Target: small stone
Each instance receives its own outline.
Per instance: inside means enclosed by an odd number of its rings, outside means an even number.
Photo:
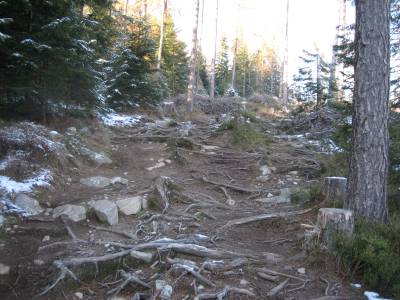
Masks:
[[[6,265],[2,263],[0,263],[0,275],[5,275],[9,274],[10,270],[10,266]]]
[[[79,299],[83,299],[83,293],[79,292],[77,292],[73,294],[75,295],[74,296]]]
[[[168,285],[165,285],[162,290],[160,294],[160,298],[166,300],[171,299],[172,297],[173,290],[172,286]]]
[[[288,174],[295,176],[299,175],[298,174],[298,171],[290,171]]]
[[[49,235],[45,235],[42,240],[42,242],[46,242],[50,241],[50,236]]]
[[[155,284],[156,290],[157,291],[161,291],[164,287],[165,286],[167,285],[167,282],[163,280],[156,280]]]
[[[232,199],[228,199],[226,202],[229,206],[234,206],[236,202],[234,202],[236,201]]]
[[[259,169],[262,174],[262,176],[266,176],[271,174],[272,172],[270,168],[266,165],[264,165],[259,168]]]
[[[66,134],[69,135],[75,135],[77,133],[77,129],[74,127],[70,127],[66,129]]]
[[[34,259],[33,263],[38,266],[41,266],[45,264],[45,262],[43,260],[39,259]]]
[[[129,181],[127,179],[120,177],[113,177],[111,180],[111,184],[117,184],[128,185]]]
[[[199,285],[198,288],[198,290],[203,290],[206,288],[202,285]]]
[[[248,285],[249,283],[247,280],[243,279],[240,280],[240,285]]]
[[[272,193],[268,193],[267,196],[267,198],[270,198],[274,196]]]
[[[303,267],[299,268],[297,270],[298,273],[303,275],[306,274],[306,269]]]

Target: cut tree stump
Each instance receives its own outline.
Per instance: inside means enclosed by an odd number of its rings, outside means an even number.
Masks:
[[[331,208],[321,208],[318,213],[317,226],[320,230],[320,235],[319,237],[321,246],[325,247],[329,250],[334,250],[334,244],[337,234],[343,235],[343,236],[348,238],[352,236],[354,229],[354,216],[352,211],[343,209]]]
[[[346,192],[347,178],[343,177],[325,177],[322,192],[324,196],[324,200],[326,203],[330,203],[335,207],[342,207],[344,203],[346,196]]]

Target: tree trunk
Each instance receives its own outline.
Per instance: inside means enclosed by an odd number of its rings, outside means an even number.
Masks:
[[[215,30],[214,49],[214,56],[212,60],[211,78],[210,93],[210,98],[213,99],[215,98],[215,67],[217,50],[217,46],[218,26],[218,16],[219,4],[219,0],[217,0],[216,5],[216,11],[215,26]]]
[[[126,0],[125,5],[124,15],[127,16],[128,10],[128,8],[129,0]]]
[[[321,104],[321,89],[320,72],[321,63],[320,60],[320,56],[317,52],[317,61],[316,59],[317,67],[317,79],[316,77],[317,83],[316,81],[317,87],[317,106],[319,107]]]
[[[287,0],[286,15],[285,36],[285,45],[284,54],[281,73],[282,71],[282,78],[280,95],[282,98],[282,102],[285,104],[289,103],[288,102],[288,40],[289,20],[289,0]]]
[[[167,10],[168,2],[168,0],[164,0],[163,10],[162,19],[160,26],[160,31],[159,46],[157,60],[157,70],[160,71],[161,67],[162,52],[163,46],[164,34],[165,22]]]
[[[390,0],[373,1],[359,0],[356,3],[355,56],[355,75],[353,122],[352,147],[348,187],[348,197],[346,201],[346,207],[353,210],[357,216],[362,216],[370,221],[383,222],[388,221],[387,194],[388,155],[389,72],[390,50],[389,46],[390,38]]]
[[[189,80],[187,96],[187,108],[188,112],[192,112],[193,110],[194,87],[195,85],[196,80],[195,76],[196,68],[197,44],[197,32],[198,28],[199,10],[199,0],[195,0],[195,16],[193,28],[192,39],[192,47],[189,65],[190,74],[189,75]]]
[[[201,13],[201,21],[200,32],[200,36],[198,44],[198,49],[202,49],[203,28],[204,20],[204,4],[205,0],[202,0]],[[195,89],[196,93],[197,93],[201,78],[200,77],[200,68],[198,58],[198,54],[196,57],[196,82]]]

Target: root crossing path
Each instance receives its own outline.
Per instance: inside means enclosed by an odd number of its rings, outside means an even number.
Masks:
[[[132,214],[119,212],[118,222],[110,226],[105,222],[100,222],[91,208],[85,220],[75,223],[65,219],[29,218],[20,223],[13,238],[4,242],[5,255],[16,265],[15,280],[1,299],[118,299],[363,299],[342,274],[332,256],[315,250],[307,252],[304,245],[304,230],[315,222],[318,203],[290,199],[292,194],[319,180],[320,165],[316,158],[318,153],[306,145],[274,136],[279,133],[279,120],[260,119],[253,125],[261,135],[269,136],[268,142],[253,145],[236,139],[234,130],[226,129],[213,117],[205,115],[189,122],[141,122],[131,127],[110,129],[112,165],[85,168],[68,184],[62,183],[46,195],[53,206],[67,204],[80,205],[101,200],[115,201],[140,197],[143,209]],[[83,186],[79,179],[93,176],[120,177],[128,180],[124,183],[95,188]]]

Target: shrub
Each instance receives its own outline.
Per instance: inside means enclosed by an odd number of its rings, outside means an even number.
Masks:
[[[398,299],[400,298],[400,215],[392,216],[392,220],[388,225],[366,223],[362,221],[357,222],[355,235],[351,241],[342,237],[338,237],[337,242],[337,254],[339,259],[356,275],[361,276],[365,283],[369,288],[378,290]]]

